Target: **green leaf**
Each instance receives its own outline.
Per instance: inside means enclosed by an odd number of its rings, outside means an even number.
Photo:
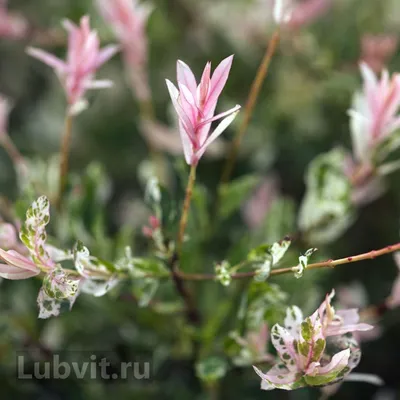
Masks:
[[[309,241],[319,243],[325,243],[333,240],[341,235],[353,221],[353,209],[351,196],[352,192],[351,183],[345,173],[346,153],[344,150],[337,148],[327,153],[319,155],[311,162],[306,175],[306,180],[307,190],[300,209],[298,223],[300,230],[306,233]]]
[[[300,256],[299,258],[299,262],[298,266],[297,266],[292,269],[295,273],[295,277],[298,279],[302,277],[305,270],[308,266],[309,261],[310,257],[319,249],[313,248],[311,248],[307,250],[305,254]]]
[[[216,280],[220,282],[223,286],[229,286],[232,280],[230,270],[231,266],[226,260],[215,266]]]
[[[282,240],[273,244],[270,249],[269,251],[272,256],[273,260],[273,264],[274,266],[278,264],[281,260],[287,251],[292,241],[288,238],[286,238]]]
[[[162,197],[161,196],[161,187],[157,178],[153,177],[148,180],[145,191],[145,200],[149,207],[153,209],[156,207],[158,207],[161,202]]]
[[[101,260],[91,255],[89,251],[81,242],[77,242],[73,251],[73,255],[75,267],[81,276],[85,278],[81,287],[82,292],[90,294],[96,297],[104,296],[109,291],[114,288],[119,281],[117,266],[109,262]]]
[[[52,316],[58,316],[60,313],[61,305],[61,301],[60,301],[48,296],[43,288],[39,291],[38,299],[37,297],[37,302],[39,309],[39,318],[42,319],[46,319]]]
[[[60,300],[64,299],[68,299],[74,296],[77,292],[79,283],[79,279],[70,279],[67,273],[61,268],[57,267],[45,276],[43,280],[43,289],[47,296],[53,299]]]
[[[221,379],[226,375],[228,368],[227,361],[223,358],[214,356],[206,359],[196,364],[196,374],[198,378],[207,383],[213,383]]]
[[[335,380],[338,376],[340,372],[341,371],[333,371],[333,372],[323,375],[310,376],[306,375],[304,377],[305,382],[310,386],[323,386],[328,384]]]
[[[249,330],[258,330],[263,322],[268,318],[268,322],[272,324],[279,321],[284,317],[287,305],[286,302],[288,297],[286,293],[282,291],[278,285],[265,282],[258,282],[254,281],[250,284],[245,301],[241,309],[241,313],[245,315],[245,319],[246,325]]]
[[[291,242],[289,238],[285,238],[279,242],[277,242],[272,245],[264,244],[253,249],[249,253],[247,259],[255,263],[257,269],[255,279],[257,281],[264,281],[270,276],[271,268],[279,263],[287,251],[289,247]]]
[[[307,318],[306,320],[301,323],[301,334],[303,338],[306,342],[311,342],[312,338],[314,334],[314,330],[312,322],[310,318]]]
[[[27,210],[25,222],[20,232],[20,239],[28,249],[33,261],[40,267],[47,268],[52,268],[54,264],[45,248],[45,243],[47,238],[46,227],[50,220],[50,204],[48,199],[46,196],[42,196],[32,203],[31,207]]]
[[[292,199],[280,197],[273,202],[265,218],[265,219],[256,236],[260,241],[264,241],[268,243],[272,243],[288,234],[289,232],[293,232],[297,229],[296,224],[296,209],[294,201]]]
[[[153,275],[156,277],[165,277],[170,275],[169,271],[161,260],[154,258],[147,259],[141,258],[132,258],[132,265],[133,269],[130,272],[131,276],[136,277],[142,277],[148,275]]]
[[[139,307],[147,307],[153,298],[157,291],[159,287],[159,280],[150,278],[145,278],[143,279],[139,279],[134,281],[132,290],[134,295],[137,297]]]
[[[313,352],[312,361],[314,362],[318,362],[322,356],[323,353],[325,349],[326,343],[326,342],[324,339],[320,338],[315,343],[313,348]]]
[[[233,212],[237,211],[259,182],[260,178],[256,176],[252,175],[248,175],[239,178],[231,182],[222,185],[220,189],[220,201],[219,216],[224,219],[230,216]]]

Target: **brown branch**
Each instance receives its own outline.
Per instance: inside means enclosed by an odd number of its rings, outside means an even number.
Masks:
[[[228,182],[233,170],[242,140],[246,132],[255,108],[262,86],[268,73],[273,56],[279,44],[280,34],[279,30],[276,30],[269,41],[266,50],[264,57],[260,65],[255,78],[251,87],[244,112],[244,118],[232,143],[230,152],[222,174],[221,181],[222,184]]]
[[[169,267],[171,271],[171,276],[175,286],[177,292],[180,296],[184,302],[186,310],[186,315],[187,321],[193,325],[198,326],[201,322],[201,318],[200,313],[197,308],[195,301],[192,295],[186,286],[184,281],[181,276],[182,272],[180,272],[178,264],[179,262],[178,254],[175,252],[172,257],[169,263]]]
[[[194,186],[196,177],[196,164],[192,164],[190,169],[190,173],[186,190],[184,203],[181,217],[179,227],[179,231],[177,241],[177,250],[179,257],[181,254],[182,248],[186,226],[187,224],[191,200]]]
[[[307,265],[307,270],[325,268],[335,268],[336,266],[371,259],[395,252],[400,250],[400,243],[395,243],[397,244],[387,246],[381,249],[368,252],[357,255],[334,260],[332,259]],[[181,271],[176,272],[181,280],[194,281],[200,281],[215,280],[217,275],[211,274],[189,274]],[[294,267],[276,269],[271,271],[270,276],[276,276],[295,272],[294,269],[298,266],[292,266]],[[232,279],[238,279],[251,278],[257,275],[257,271],[252,271],[248,272],[243,272],[230,275]]]

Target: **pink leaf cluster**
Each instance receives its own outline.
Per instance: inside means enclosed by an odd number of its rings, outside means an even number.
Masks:
[[[384,70],[380,79],[378,79],[373,70],[365,63],[361,63],[360,67],[364,82],[363,91],[355,96],[352,108],[349,112],[351,119],[351,129],[354,155],[357,161],[368,164],[376,147],[391,135],[396,130],[400,127],[400,117],[399,113],[400,103],[400,74],[395,74],[390,78],[388,71]]]
[[[15,228],[9,224],[1,224],[3,236],[1,246],[9,250],[0,249],[0,256],[7,264],[0,264],[0,276],[6,279],[26,279],[37,275],[41,272],[47,272],[53,269],[55,264],[49,257],[45,248],[46,236],[45,228],[50,219],[49,212],[49,201],[45,196],[41,196],[31,205],[26,214],[26,221],[20,233],[20,238],[27,248],[22,248],[22,244],[17,242]],[[25,256],[25,253],[30,255],[30,257]]]
[[[239,104],[228,111],[214,116],[218,99],[227,81],[233,60],[233,55],[222,61],[211,76],[211,63],[206,64],[200,83],[197,84],[195,77],[189,66],[182,61],[178,61],[177,66],[177,75],[178,89],[173,83],[168,80],[166,82],[173,104],[179,118],[179,129],[186,162],[190,165],[196,165],[210,144],[214,142],[225,130],[229,126],[236,116],[240,108]],[[221,119],[223,119],[211,134],[210,131],[212,122]]]
[[[22,16],[16,15],[9,13],[6,7],[8,1],[4,0],[0,0],[0,37],[3,37],[13,39],[19,39],[24,38],[28,30],[28,24],[26,20]]]
[[[146,25],[148,18],[153,8],[147,4],[141,4],[136,0],[98,0],[98,5],[101,13],[104,18],[110,25],[122,45],[125,52],[129,53],[129,58],[134,65],[146,64],[147,60],[147,44]]]
[[[330,294],[327,294],[325,300],[318,309],[319,317],[322,322],[324,335],[324,337],[341,335],[352,332],[369,331],[374,327],[365,323],[359,323],[359,318],[358,309],[354,308],[350,309],[340,310],[336,312],[331,305],[332,300],[335,295],[335,291],[333,289]]]
[[[20,232],[20,238],[27,248],[22,248],[22,244],[17,241],[16,231],[13,225],[4,223],[0,225],[0,236],[1,246],[10,250],[0,249],[0,258],[6,263],[0,264],[0,277],[11,280],[28,279],[43,273],[44,277],[43,286],[39,293],[37,300],[40,309],[39,318],[45,318],[58,315],[60,311],[60,300],[67,299],[70,303],[71,307],[78,293],[78,287],[80,283],[80,277],[70,277],[56,262],[50,255],[49,250],[57,261],[70,258],[70,254],[61,254],[62,252],[52,246],[46,245],[47,234],[45,228],[50,219],[49,202],[45,195],[35,200],[27,211],[25,223]],[[30,257],[23,255],[27,253]]]
[[[95,80],[96,71],[118,51],[118,47],[111,44],[100,50],[100,44],[97,32],[91,29],[88,15],[81,18],[79,27],[68,20],[64,20],[63,24],[68,33],[68,45],[66,61],[61,60],[53,55],[43,50],[31,47],[27,49],[28,54],[38,59],[53,68],[60,79],[65,91],[71,115],[77,113],[83,109],[86,103],[84,98],[87,90],[92,89],[106,88],[111,86],[113,82],[106,80]]]
[[[313,386],[319,386],[339,381],[353,369],[359,363],[359,352],[357,348],[350,345],[332,356],[327,353],[326,346],[327,338],[333,336],[338,337],[344,342],[344,334],[373,328],[372,326],[358,323],[359,318],[356,310],[340,311],[336,314],[330,302],[335,293],[333,291],[312,315],[304,320],[301,310],[295,306],[288,308],[283,327],[277,324],[272,327],[271,334],[272,342],[278,354],[280,360],[265,374],[255,367],[255,371],[262,379],[261,389],[270,390],[277,388],[287,390],[291,390],[308,385]]]
[[[159,220],[156,216],[151,215],[149,218],[149,226],[143,226],[142,231],[143,235],[147,237],[148,238],[153,238],[155,232],[159,230],[161,226],[161,224]]]
[[[140,3],[136,0],[98,0],[99,11],[115,33],[122,47],[125,62],[127,70],[128,77],[137,97],[141,101],[148,101],[151,97],[147,74],[148,44],[146,29],[146,25],[148,18],[153,8],[147,4]]]

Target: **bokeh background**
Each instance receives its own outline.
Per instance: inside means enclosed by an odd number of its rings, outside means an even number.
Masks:
[[[0,285],[0,397],[6,399],[114,399],[201,399],[205,398],[238,399],[318,399],[320,394],[318,389],[303,389],[289,393],[277,391],[267,393],[259,390],[259,380],[250,368],[232,368],[220,382],[219,396],[204,389],[195,374],[186,325],[182,316],[141,308],[123,291],[100,298],[82,295],[71,312],[50,320],[37,320],[36,297],[40,283],[30,280],[17,282],[2,281]],[[386,66],[391,72],[400,71],[400,58],[397,43],[400,32],[400,3],[396,0],[332,0],[329,9],[282,32],[282,39],[244,141],[234,175],[255,174],[270,183],[267,194],[287,199],[288,209],[297,210],[305,192],[304,175],[308,164],[319,154],[339,145],[350,148],[349,119],[347,113],[353,93],[360,87],[358,64],[361,59],[368,61],[378,73]],[[207,59],[215,65],[230,54],[235,54],[233,68],[218,108],[223,110],[237,103],[244,105],[248,91],[273,29],[271,2],[250,0],[153,0],[154,10],[148,22],[149,50],[149,76],[157,119],[172,128],[175,122],[165,82],[166,77],[175,81],[176,59],[183,59],[199,75]],[[107,234],[112,238],[118,237],[122,225],[131,227],[135,252],[142,253],[147,247],[140,228],[147,222],[149,211],[144,204],[142,178],[149,155],[140,129],[138,104],[126,82],[122,59],[117,56],[102,68],[99,76],[113,80],[114,88],[90,93],[90,106],[74,123],[71,168],[79,177],[94,160],[103,168],[92,167],[94,201],[102,211]],[[66,17],[76,21],[88,13],[104,42],[113,42],[114,38],[91,0],[11,0],[9,9],[26,17],[32,27],[31,35],[20,40],[0,39],[0,92],[14,101],[9,132],[22,154],[45,164],[58,152],[65,109],[64,96],[57,79],[50,69],[25,54],[26,45],[39,42],[43,48],[62,56],[65,49],[60,21]],[[112,351],[123,361],[138,355],[152,362],[155,373],[150,382],[60,381],[21,382],[15,380],[15,349],[44,352],[76,350]],[[302,280],[282,279],[289,303],[298,303],[310,312],[328,290],[356,283],[365,288],[366,304],[378,304],[389,295],[397,270],[391,255],[346,266],[333,271],[314,271]],[[377,200],[359,209],[356,221],[341,237],[322,249],[322,255],[334,258],[379,248],[399,240],[400,195],[399,172],[388,179],[388,190]],[[340,399],[400,399],[399,339],[400,335],[400,312],[395,310],[387,313],[379,323],[382,330],[380,337],[363,343],[363,358],[357,371],[378,374],[385,382],[384,389],[358,383],[345,383],[334,397]],[[205,318],[209,343],[215,337],[234,328],[238,306],[238,284],[228,291],[213,283],[200,283],[192,286]],[[221,259],[247,241],[251,225],[243,212],[227,220],[219,229],[214,240],[202,248],[203,256],[193,249],[193,271],[205,264],[199,260]],[[198,180],[214,194],[223,166],[227,145],[240,121],[240,115],[208,158],[202,159],[198,171]],[[296,227],[288,212],[280,220],[269,207],[270,199],[265,196],[255,215],[265,215],[263,228],[268,240],[278,240]],[[13,201],[17,197],[16,174],[7,154],[0,149],[0,193]],[[167,151],[165,171],[172,192],[181,191],[177,171],[182,170],[182,157]],[[39,181],[52,180],[51,169],[37,167]],[[107,244],[96,236],[92,245],[101,253]],[[90,220],[92,209],[87,207],[83,219]],[[172,297],[172,288],[165,288],[164,297]],[[217,313],[224,313],[222,305],[227,310],[222,324]],[[49,30],[58,34],[47,38]]]

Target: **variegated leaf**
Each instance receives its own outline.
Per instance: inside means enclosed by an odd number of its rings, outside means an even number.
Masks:
[[[46,196],[42,196],[32,203],[31,207],[27,210],[25,222],[21,230],[20,235],[21,240],[29,250],[32,259],[37,266],[46,270],[53,268],[55,264],[51,259],[45,247],[47,237],[46,230],[46,226],[50,220],[50,214],[49,210],[50,206],[49,200]]]

